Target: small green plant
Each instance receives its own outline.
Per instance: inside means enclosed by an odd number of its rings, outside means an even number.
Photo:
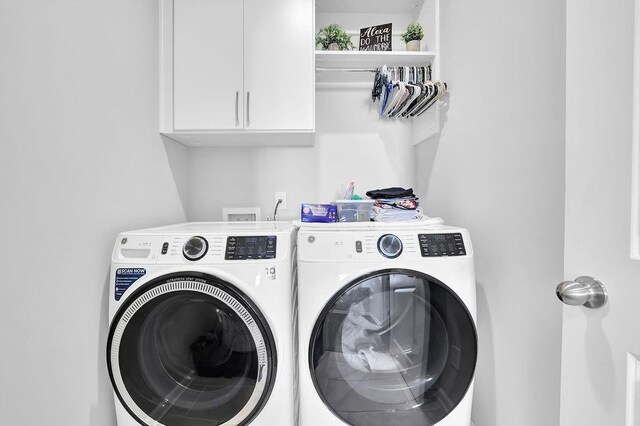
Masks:
[[[414,40],[422,40],[424,36],[424,32],[422,26],[418,23],[414,23],[408,25],[405,33],[401,34],[402,39],[407,43]]]
[[[339,26],[336,24],[333,24],[321,29],[316,36],[316,44],[321,45],[324,50],[328,49],[330,44],[337,43],[339,50],[350,50],[354,48],[354,46],[351,41],[351,37]]]

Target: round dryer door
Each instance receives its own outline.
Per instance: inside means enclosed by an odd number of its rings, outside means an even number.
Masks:
[[[118,398],[133,418],[143,425],[194,426],[235,425],[248,423],[258,414],[270,394],[275,376],[276,360],[273,338],[263,318],[252,303],[230,284],[213,277],[195,273],[163,277],[150,283],[131,296],[115,317],[111,327],[107,348],[107,359],[111,379]]]
[[[414,426],[433,425],[447,416],[461,402],[472,382],[477,358],[477,336],[473,319],[463,303],[453,291],[438,280],[421,273],[405,270],[385,270],[366,276],[348,285],[330,301],[317,321],[311,337],[309,358],[312,377],[317,391],[328,408],[350,425],[391,425]]]

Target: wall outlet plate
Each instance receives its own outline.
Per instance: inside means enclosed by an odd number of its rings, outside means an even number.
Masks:
[[[261,220],[261,215],[260,208],[256,207],[251,207],[247,208],[223,208],[223,222],[245,222],[249,221],[253,222]]]

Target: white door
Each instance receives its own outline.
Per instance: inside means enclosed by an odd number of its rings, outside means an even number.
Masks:
[[[314,2],[310,0],[245,0],[245,87],[245,130],[311,130],[314,126],[314,59],[313,14]]]
[[[243,2],[239,0],[174,0],[174,126],[176,130],[223,130],[242,129],[243,119]]]
[[[567,0],[567,110],[565,280],[584,275],[593,276],[602,282],[608,291],[609,302],[599,310],[578,306],[564,306],[562,335],[561,426],[575,426],[640,425],[640,370],[637,366],[640,353],[640,269],[638,232],[640,187],[637,171],[639,150],[633,135],[633,123],[638,124],[640,112],[637,108],[638,96],[633,94],[634,70],[634,56],[639,59],[638,46],[634,47],[634,0]]]

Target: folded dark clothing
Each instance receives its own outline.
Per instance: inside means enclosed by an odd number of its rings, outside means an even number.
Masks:
[[[407,197],[415,197],[414,193],[412,188],[406,189],[398,187],[392,187],[381,189],[371,190],[366,193],[367,196],[373,199],[385,198],[387,199]]]

